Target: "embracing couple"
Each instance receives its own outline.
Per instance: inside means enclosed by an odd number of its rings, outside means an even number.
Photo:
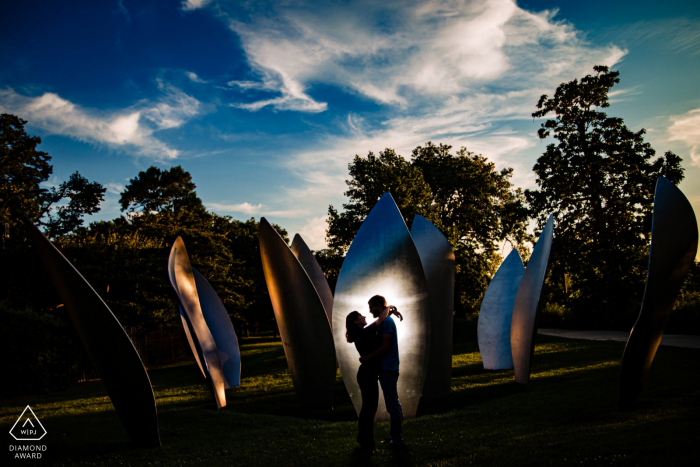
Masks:
[[[365,317],[356,310],[346,316],[346,339],[348,343],[354,343],[360,355],[361,364],[357,376],[362,398],[362,406],[359,416],[357,440],[363,448],[371,449],[375,447],[373,432],[374,420],[378,405],[379,392],[377,382],[381,384],[387,411],[391,417],[390,446],[395,447],[404,446],[401,427],[403,416],[397,390],[397,383],[399,376],[399,358],[396,325],[390,315],[396,315],[401,321],[403,318],[394,306],[388,306],[384,297],[375,294],[368,302],[370,313],[377,319],[368,325]]]

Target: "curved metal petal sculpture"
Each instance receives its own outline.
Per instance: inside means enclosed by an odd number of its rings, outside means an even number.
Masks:
[[[511,348],[516,382],[526,385],[529,383],[531,360],[534,353],[534,338],[537,331],[537,307],[547,268],[553,234],[553,215],[550,215],[531,256],[520,283],[514,305],[511,324]]]
[[[185,317],[185,313],[181,305],[178,304],[178,308],[179,310],[182,323],[189,345],[194,356],[196,362],[203,376],[206,378],[206,374],[199,358],[199,353],[196,347],[189,329],[189,326]]]
[[[439,229],[429,221],[420,215],[415,215],[410,233],[418,252],[422,265],[427,285],[431,308],[430,314],[431,328],[431,342],[426,380],[422,392],[424,398],[433,399],[448,396],[451,388],[452,353],[455,273],[455,256],[449,242]]]
[[[171,249],[168,265],[168,272],[170,281],[178,297],[179,303],[185,314],[181,314],[185,321],[198,355],[200,362],[218,409],[226,406],[225,388],[224,377],[216,344],[204,318],[192,268],[182,238],[178,236]]]
[[[260,248],[263,270],[295,390],[302,407],[310,409],[331,410],[333,405],[333,390],[336,374],[336,361],[330,324],[318,293],[302,266],[285,242],[265,218],[261,218],[259,229]]]
[[[513,368],[513,361],[511,349],[511,323],[515,301],[519,286],[524,273],[523,262],[517,250],[513,249],[501,265],[491,281],[482,301],[478,321],[477,334],[479,347],[483,363],[485,369],[494,370],[509,369]]]
[[[656,186],[653,210],[652,237],[647,278],[644,296],[639,316],[629,336],[622,359],[620,373],[620,389],[618,406],[620,410],[628,410],[634,408],[637,402],[682,284],[694,261],[698,247],[698,234],[697,221],[691,205],[685,196],[674,184],[664,177],[660,177]]]
[[[397,329],[400,365],[400,376],[398,382],[398,391],[404,417],[410,418],[415,416],[425,379],[429,359],[431,322],[427,285],[418,253],[404,221],[391,195],[387,193],[376,204],[361,226],[348,251],[339,275],[334,296],[333,335],[342,376],[349,394],[358,413],[361,407],[361,397],[356,379],[359,364],[359,356],[354,345],[345,341],[345,318],[352,310],[367,310],[367,302],[374,295],[381,294],[404,315],[404,321],[395,320]],[[381,394],[375,421],[389,421],[389,417]]]
[[[297,258],[303,267],[314,286],[322,302],[329,321],[332,325],[332,318],[333,296],[326,277],[319,265],[315,257],[300,235],[296,233],[291,245],[291,250]]]
[[[238,341],[229,315],[220,299],[212,287],[196,268],[192,267],[194,277],[199,297],[202,312],[208,328],[211,333],[217,348],[222,369],[225,380],[225,388],[240,386],[241,361]]]
[[[119,417],[133,443],[145,447],[161,447],[156,406],[153,390],[146,370],[130,339],[117,319],[95,291],[75,268],[36,227],[32,222],[23,218],[26,228],[77,331],[94,367],[98,372]]]

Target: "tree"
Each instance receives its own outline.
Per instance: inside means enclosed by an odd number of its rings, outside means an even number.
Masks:
[[[671,152],[657,158],[649,143],[644,142],[645,129],[634,132],[628,129],[621,118],[610,117],[599,109],[609,108],[609,91],[619,80],[619,73],[604,66],[594,66],[595,74],[560,85],[552,98],[542,95],[532,116],[538,119],[554,113],[554,118],[546,120],[537,133],[542,140],[551,135],[559,143],[549,145],[534,167],[539,189],[526,191],[527,200],[541,228],[551,212],[555,216],[555,235],[550,262],[550,272],[545,291],[548,300],[568,305],[579,320],[588,325],[627,327],[638,311],[645,280],[655,184],[661,174],[677,185],[683,178],[681,158]]]
[[[39,190],[41,183],[46,182],[54,171],[50,162],[51,158],[46,152],[38,151],[37,146],[42,142],[39,137],[27,135],[23,126],[28,122],[16,116],[3,113],[0,117],[0,198],[7,201],[3,214],[3,222],[11,222],[23,214],[39,225],[43,226],[46,234],[53,237],[73,232],[83,224],[83,215],[98,213],[106,189],[96,182],[90,182],[77,172],[71,175],[68,181],[64,182],[57,188],[52,188],[41,194],[27,192]],[[68,203],[57,208],[52,207],[64,199],[68,199]]]
[[[463,148],[454,155],[450,154],[451,145],[436,146],[429,142],[423,147],[417,147],[410,162],[388,148],[377,157],[371,151],[366,158],[356,157],[349,167],[351,179],[346,182],[350,188],[345,194],[351,201],[344,206],[344,212],[339,213],[333,206],[329,206],[328,245],[341,255],[349,246],[361,224],[371,209],[385,192],[389,191],[396,201],[409,228],[415,214],[420,214],[435,224],[449,240],[456,254],[457,276],[457,306],[473,312],[477,310],[489,280],[500,262],[500,256],[497,252],[499,242],[507,240],[514,246],[522,249],[528,238],[526,233],[527,211],[523,204],[524,199],[520,190],[513,190],[509,180],[512,175],[512,169],[495,170],[495,165],[482,156],[470,152]],[[329,263],[327,252],[322,259]]]
[[[0,119],[0,200],[0,221],[16,225],[20,216],[24,215],[43,228],[47,235],[54,237],[76,232],[83,223],[83,215],[98,212],[105,190],[99,183],[92,183],[76,172],[64,183],[43,193],[36,193],[42,183],[47,181],[53,172],[50,155],[37,149],[42,140],[38,137],[28,135],[23,126],[28,122],[11,114],[1,114]],[[60,303],[38,258],[21,228],[13,229],[10,241],[5,243],[6,249],[1,251],[2,265],[0,269],[0,281],[4,298],[8,300],[8,305],[20,310],[30,306],[38,311],[51,309]],[[55,209],[58,203],[64,204]]]

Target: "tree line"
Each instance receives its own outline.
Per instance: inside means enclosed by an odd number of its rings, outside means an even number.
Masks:
[[[661,174],[677,185],[684,178],[681,158],[670,151],[659,157],[644,139],[645,129],[635,132],[627,128],[622,119],[608,116],[603,110],[609,106],[609,92],[619,81],[619,73],[597,65],[592,75],[560,85],[553,96],[542,95],[532,116],[545,119],[537,135],[544,140],[553,139],[534,165],[537,189],[523,190],[512,185],[513,168],[498,169],[487,157],[459,148],[430,142],[415,148],[407,159],[390,149],[355,157],[349,165],[347,201],[340,209],[328,206],[327,248],[315,253],[333,288],[344,255],[367,214],[385,191],[391,192],[409,226],[417,213],[431,221],[444,233],[456,253],[456,315],[475,315],[488,284],[501,262],[504,244],[517,249],[525,261],[549,213],[555,213],[555,231],[549,269],[540,303],[559,318],[583,327],[629,329],[638,312],[644,287],[655,183]],[[26,135],[22,118],[5,114],[0,117],[0,198],[3,204],[0,221],[10,223],[12,233],[2,252],[2,307],[45,313],[58,313],[59,300],[16,220],[22,213],[38,224],[94,287],[124,325],[146,330],[161,326],[180,326],[176,302],[165,269],[170,247],[177,235],[183,237],[192,261],[217,291],[236,326],[258,324],[273,325],[273,315],[261,268],[255,218],[242,221],[208,211],[196,193],[196,186],[189,173],[178,165],[165,170],[152,166],[129,181],[120,196],[121,218],[84,225],[84,215],[97,213],[106,189],[74,172],[67,181],[42,193],[33,192],[53,174],[49,155],[37,149],[41,138]],[[685,300],[700,309],[700,275],[696,266],[684,287]],[[528,233],[533,222],[536,226],[534,235]],[[288,232],[276,226],[285,239]]]

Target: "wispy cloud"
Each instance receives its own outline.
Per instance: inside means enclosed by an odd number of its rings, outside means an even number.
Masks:
[[[199,77],[196,73],[190,71],[186,71],[186,76],[193,82],[201,84],[205,84],[208,82],[207,81]]]
[[[669,141],[681,141],[690,148],[690,154],[694,165],[700,166],[700,108],[690,111],[678,116],[674,116],[670,117],[670,125],[668,128]]]
[[[184,11],[191,11],[202,8],[211,2],[213,0],[186,0],[181,3],[181,9]]]
[[[336,85],[377,102],[411,108],[442,99],[460,99],[496,85],[501,93],[509,88],[531,86],[534,75],[540,80],[579,68],[584,57],[587,68],[593,55],[598,55],[598,61],[613,56],[621,57],[624,53],[615,47],[600,49],[589,47],[570,24],[555,21],[551,12],[532,13],[521,9],[511,0],[403,2],[350,2],[342,6],[318,4],[313,8],[286,8],[269,5],[260,12],[252,11],[248,22],[230,18],[229,27],[239,35],[250,64],[261,78],[259,89],[275,89],[281,96],[236,105],[254,111],[268,105],[280,109],[318,112],[327,109],[326,104],[311,97],[307,91],[316,83]],[[520,83],[520,77],[530,78]]]
[[[208,207],[216,212],[225,212],[240,213],[252,216],[268,216],[290,218],[300,216],[308,215],[308,210],[302,209],[272,209],[261,203],[253,204],[246,202],[235,204],[230,204],[211,202],[205,203]]]
[[[531,153],[538,143],[536,128],[523,132],[525,122],[530,123],[537,99],[543,94],[551,94],[560,83],[592,73],[593,64],[615,66],[627,52],[616,45],[594,46],[573,25],[556,17],[556,11],[526,11],[511,0],[474,0],[384,1],[356,0],[339,4],[295,2],[293,6],[270,2],[218,5],[230,29],[238,35],[252,71],[246,80],[235,80],[228,84],[247,94],[248,99],[232,105],[253,111],[266,107],[304,112],[321,112],[329,107],[315,92],[315,86],[323,85],[377,104],[377,110],[367,114],[351,114],[309,146],[287,151],[282,162],[302,182],[279,189],[287,206],[302,205],[310,212],[305,220],[320,229],[318,220],[329,204],[342,204],[348,165],[354,155],[391,148],[408,158],[412,149],[429,141],[447,143],[485,155],[499,167],[515,167],[515,186],[533,186]],[[626,97],[620,92],[615,99]]]
[[[125,187],[123,184],[113,183],[106,183],[104,186],[110,194],[111,193],[117,195],[119,195],[124,191]]]
[[[684,18],[680,17],[650,21],[638,21],[626,27],[618,28],[608,34],[610,40],[620,41],[630,44],[652,44],[675,53],[689,53],[695,55],[700,54],[700,20]]]
[[[138,154],[156,160],[165,160],[178,158],[179,150],[170,147],[154,136],[155,131],[179,127],[200,112],[200,102],[171,85],[159,82],[159,87],[162,92],[161,98],[154,102],[144,101],[125,109],[106,111],[84,108],[65,99],[54,93],[47,92],[35,97],[20,94],[11,88],[0,89],[0,111],[15,114],[29,121],[30,125],[51,133],[70,137],[80,141],[96,144],[103,144],[113,148],[135,149]]]
[[[315,250],[326,248],[325,238],[327,226],[327,216],[323,216],[319,217],[314,217],[308,220],[306,224],[299,232],[307,245],[310,249]]]

